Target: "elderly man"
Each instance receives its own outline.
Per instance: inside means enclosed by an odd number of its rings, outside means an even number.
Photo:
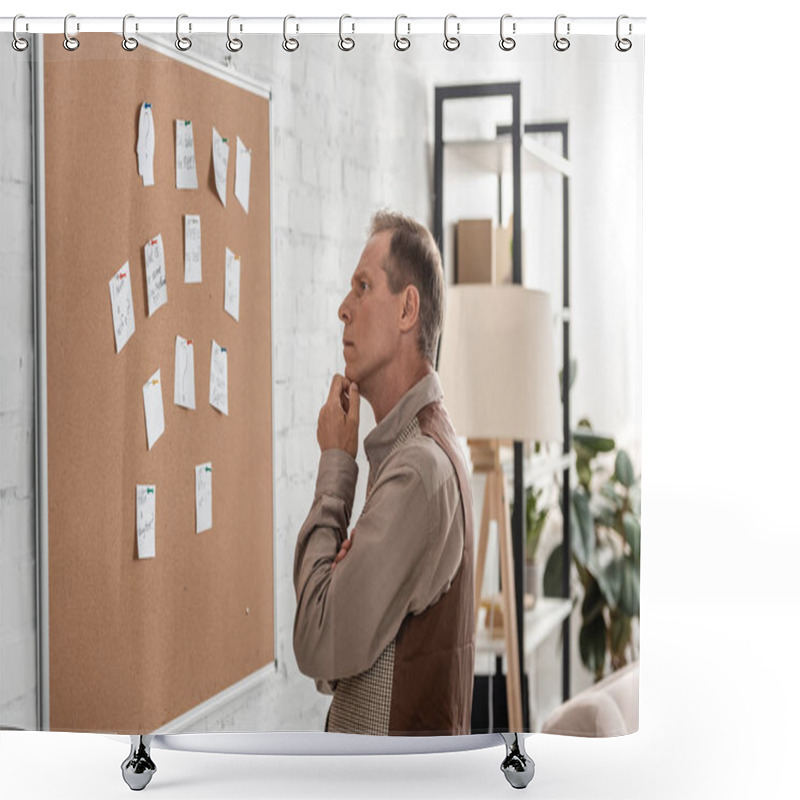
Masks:
[[[382,212],[373,217],[370,236],[351,280],[351,290],[340,306],[346,370],[332,380],[329,396],[319,415],[317,437],[321,452],[314,502],[296,541],[294,582],[298,604],[294,628],[294,648],[300,671],[316,680],[318,690],[333,695],[326,725],[327,731],[372,734],[413,735],[469,734],[474,668],[474,596],[472,495],[467,467],[445,408],[434,361],[443,319],[443,274],[439,251],[428,229],[403,215]],[[362,396],[372,407],[377,425],[363,441],[370,467],[364,510],[347,538],[357,476],[359,410]]]

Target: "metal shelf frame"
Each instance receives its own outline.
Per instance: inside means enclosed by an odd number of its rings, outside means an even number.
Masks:
[[[568,122],[531,123],[523,125],[521,119],[521,84],[517,82],[443,86],[435,87],[434,204],[433,235],[444,257],[446,244],[444,233],[444,152],[448,143],[444,141],[443,127],[444,105],[447,101],[509,96],[512,103],[512,123],[508,126],[496,126],[497,139],[511,136],[513,191],[513,218],[512,279],[515,284],[522,284],[522,193],[521,189],[523,134],[557,133],[561,135],[561,161],[555,159],[556,164],[569,165],[568,136]],[[566,458],[562,476],[562,505],[564,553],[562,580],[562,597],[570,598],[571,540],[571,457],[572,441],[570,423],[569,369],[570,359],[570,210],[569,187],[571,169],[560,169],[562,176],[562,324],[563,358],[562,373],[563,453]],[[518,620],[524,620],[524,571],[525,557],[524,502],[515,502],[511,523],[515,584],[515,598]],[[570,697],[571,655],[570,618],[568,614],[563,622],[562,695],[564,702]],[[514,441],[514,498],[525,498],[523,442]],[[518,631],[521,674],[525,675],[525,660],[524,625],[520,625]],[[498,175],[498,203],[502,220],[502,175]],[[523,707],[524,728],[530,727],[527,703]]]

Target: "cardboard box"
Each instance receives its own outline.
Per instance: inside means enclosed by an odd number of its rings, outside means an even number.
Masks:
[[[500,227],[495,230],[495,279],[497,284],[511,284],[513,281],[513,263],[512,250],[513,228],[511,224],[507,227]]]
[[[471,283],[494,283],[496,279],[495,231],[492,219],[471,219],[458,221],[456,236],[456,282],[460,284]]]
[[[513,261],[512,252],[513,222],[506,227],[495,227],[491,219],[468,219],[457,222],[456,239],[456,252],[457,284],[482,283],[511,284],[513,277]]]

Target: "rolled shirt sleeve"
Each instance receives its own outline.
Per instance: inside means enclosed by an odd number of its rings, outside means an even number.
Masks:
[[[439,475],[434,486],[425,480],[411,453],[391,459],[381,471],[351,537],[353,541],[346,557],[331,572],[331,565],[346,536],[352,506],[357,466],[354,460],[342,451],[328,451],[322,453],[314,503],[299,535],[295,554],[294,579],[297,602],[294,630],[294,649],[300,671],[316,679],[318,688],[331,681],[361,673],[370,667],[395,636],[407,613],[420,613],[448,589],[460,563],[463,547],[463,525],[458,524],[460,497],[454,470]]]

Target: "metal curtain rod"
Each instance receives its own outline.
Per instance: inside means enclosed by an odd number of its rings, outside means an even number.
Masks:
[[[599,34],[614,35],[617,29],[617,18],[572,17],[560,15],[564,30],[569,24],[569,35]],[[234,17],[232,30],[237,34],[284,34],[284,17]],[[450,20],[452,32],[460,36],[498,34],[500,17],[454,17]],[[340,34],[341,22],[338,17],[304,17],[291,17],[291,32],[301,34]],[[122,17],[88,17],[70,15],[70,33],[122,32]],[[346,33],[356,32],[360,34],[395,34],[396,19],[392,17],[358,17],[347,15]],[[506,20],[507,31],[517,36],[536,34],[553,34],[554,17],[511,17]],[[18,34],[30,33],[39,34],[64,33],[65,17],[53,17],[19,16],[16,29]],[[229,17],[201,17],[182,14],[181,29],[190,34],[210,33],[225,34],[229,31]],[[128,33],[175,33],[176,17],[142,17],[130,16],[127,23]],[[401,17],[401,23],[402,33],[442,35],[444,17]],[[645,17],[626,17],[624,34],[629,35],[644,34]],[[14,17],[0,17],[0,31],[11,33],[13,28]]]

